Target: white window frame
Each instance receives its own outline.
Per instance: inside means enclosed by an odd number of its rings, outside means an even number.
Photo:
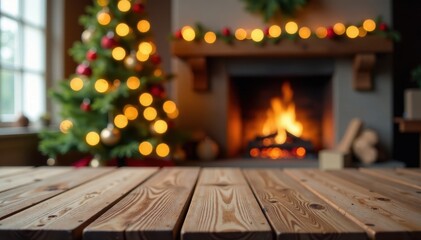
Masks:
[[[5,18],[18,24],[18,29],[19,41],[18,46],[21,50],[20,53],[18,66],[13,66],[5,65],[0,62],[0,70],[4,69],[15,72],[19,77],[15,79],[14,98],[14,114],[3,114],[0,108],[0,126],[8,126],[8,123],[14,122],[23,111],[23,110],[32,107],[30,106],[24,106],[24,97],[25,87],[23,83],[25,74],[28,73],[36,74],[40,75],[43,81],[43,89],[45,89],[47,76],[46,68],[47,56],[47,16],[42,26],[35,25],[29,22],[24,20],[24,7],[25,1],[32,1],[30,0],[14,0],[19,2],[19,12],[18,16],[13,16],[0,11],[0,16]],[[28,51],[25,51],[24,32],[25,28],[35,29],[42,32],[44,38],[42,43],[44,46],[43,59],[44,63],[44,67],[39,71],[32,70],[27,68],[24,63],[24,54]],[[45,103],[40,108],[45,112],[47,107],[46,104],[46,90],[41,93]],[[43,14],[47,14],[47,0],[45,0],[44,5]],[[39,119],[29,119],[35,121]]]

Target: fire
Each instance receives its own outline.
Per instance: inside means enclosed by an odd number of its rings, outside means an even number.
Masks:
[[[275,133],[277,134],[274,139],[277,144],[282,144],[286,142],[287,138],[287,132],[297,137],[301,136],[303,131],[303,127],[301,123],[296,120],[295,104],[293,101],[293,92],[291,87],[288,82],[284,82],[282,86],[282,97],[278,97],[271,99],[271,107],[267,111],[267,118],[264,124],[263,123],[262,134],[265,136]]]

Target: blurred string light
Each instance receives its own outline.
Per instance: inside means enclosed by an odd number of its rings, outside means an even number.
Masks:
[[[68,132],[73,126],[73,124],[71,120],[66,119],[62,121],[61,122],[59,126],[60,131],[63,133],[68,133]]]
[[[161,143],[157,145],[156,150],[156,154],[160,157],[167,157],[169,155],[170,151],[170,150],[169,146],[165,143]]]
[[[87,133],[85,139],[87,144],[91,146],[96,146],[100,141],[100,135],[96,132],[92,131]]]
[[[153,150],[153,146],[150,142],[146,141],[144,141],[140,143],[138,149],[140,153],[141,154],[145,156],[147,156],[151,154]]]
[[[119,1],[117,6],[120,11],[122,12],[126,12],[130,10],[131,6],[131,4],[129,0],[121,0]]]
[[[145,33],[149,31],[151,26],[150,25],[149,21],[145,20],[140,20],[137,24],[137,29],[140,31],[138,32]]]
[[[255,42],[261,42],[265,40],[265,38],[279,38],[282,36],[283,30],[290,35],[295,35],[302,39],[308,39],[312,37],[316,37],[322,39],[327,38],[332,39],[339,36],[344,36],[350,39],[353,39],[359,37],[366,37],[368,33],[373,32],[377,30],[377,23],[372,19],[365,19],[361,25],[348,25],[348,26],[341,22],[337,22],[331,26],[321,26],[314,29],[304,26],[299,26],[297,22],[293,21],[290,21],[286,23],[283,29],[278,25],[270,25],[264,32],[262,29],[256,28],[252,30],[248,30],[244,28],[237,28],[232,36],[235,39],[239,41],[247,40],[251,40]],[[209,31],[201,32],[190,26],[183,26],[180,31],[181,35],[175,35],[178,39],[182,39],[189,42],[195,40],[198,35],[203,37],[203,41],[209,44],[215,43],[221,35],[225,38],[231,36],[220,32]]]
[[[70,79],[70,88],[74,91],[79,91],[83,88],[84,84],[83,80],[81,78],[77,77]]]
[[[136,76],[132,76],[127,79],[126,84],[129,89],[134,90],[138,89],[140,86],[140,82],[139,78],[136,77]]]

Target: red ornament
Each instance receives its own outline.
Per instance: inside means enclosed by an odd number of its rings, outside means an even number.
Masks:
[[[81,110],[85,111],[83,112],[87,112],[91,111],[91,103],[90,99],[86,98],[85,98],[81,104],[80,106]]]
[[[382,31],[387,31],[389,28],[387,24],[386,23],[382,23],[379,25],[379,29]]]
[[[76,69],[76,73],[80,75],[91,76],[92,72],[92,69],[89,67],[90,66],[84,63],[82,63],[78,65]]]
[[[333,27],[329,27],[328,29],[327,27],[327,38],[332,39],[336,37],[336,33],[334,31]]]
[[[97,52],[95,50],[91,49],[87,51],[86,55],[86,59],[90,61],[92,61],[96,59],[97,59]]]
[[[101,45],[103,48],[110,49],[116,46],[117,45],[117,41],[114,38],[114,34],[112,33],[108,33],[106,36],[102,37],[101,41]]]
[[[178,30],[174,33],[174,37],[177,39],[182,39],[182,32],[180,29]]]
[[[162,61],[161,57],[157,54],[155,54],[150,57],[151,61],[154,65],[159,65]]]
[[[135,13],[143,13],[145,9],[145,5],[141,3],[135,3],[134,5],[133,3],[133,8],[132,8]]]
[[[149,88],[149,92],[153,95],[152,96],[160,98],[160,97],[164,97],[165,93],[165,90],[163,86],[161,85],[153,85]]]
[[[265,27],[264,31],[264,35],[267,36],[269,36],[269,27]]]
[[[231,30],[227,27],[226,27],[222,29],[222,35],[225,36],[230,36],[231,34]]]

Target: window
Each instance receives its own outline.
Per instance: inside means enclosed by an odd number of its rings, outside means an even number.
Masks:
[[[46,23],[46,5],[45,0],[0,0],[0,96],[0,122],[11,122],[16,120],[21,113],[25,115],[32,121],[36,121],[46,110],[45,82],[46,76],[46,31],[45,27]]]

